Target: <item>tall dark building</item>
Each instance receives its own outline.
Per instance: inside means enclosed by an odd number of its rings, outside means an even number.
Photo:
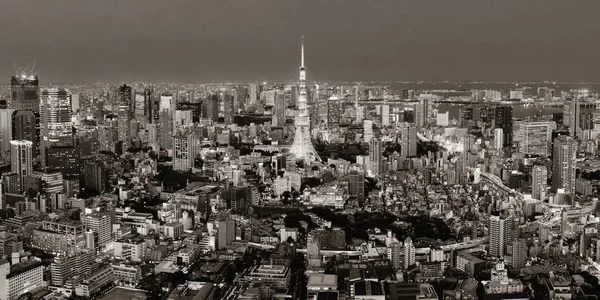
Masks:
[[[556,112],[554,113],[553,114],[553,121],[556,122],[557,126],[563,125],[564,119],[564,113],[562,112]]]
[[[202,117],[213,121],[214,122],[218,122],[219,114],[219,95],[216,94],[208,96],[203,102],[202,105]]]
[[[101,162],[96,162],[89,160],[84,162],[84,187],[87,191],[92,193],[101,194],[106,186],[106,179],[105,168]]]
[[[33,154],[35,158],[40,152],[40,133],[41,127],[40,116],[37,111],[29,110],[18,110],[13,112],[12,117],[12,140],[27,140],[33,142]]]
[[[197,123],[199,122],[201,117],[202,117],[202,104],[200,103],[180,102],[176,104],[176,110],[191,110],[192,112],[192,121],[193,123]]]
[[[365,198],[364,185],[365,187],[364,178],[364,173],[360,172],[356,170],[352,170],[349,174],[348,181],[348,191],[350,196],[356,196],[358,203],[362,205],[364,202]]]
[[[22,75],[18,76],[11,76],[11,99],[10,108],[17,110],[32,110],[38,112],[40,103],[39,92],[39,82],[37,76],[31,76]]]
[[[129,106],[129,111],[134,112],[135,112],[135,104],[133,100],[133,91],[131,87],[126,85],[125,83],[117,89],[117,100],[119,105],[124,105]]]
[[[340,122],[341,114],[341,102],[339,98],[335,97],[332,97],[327,100],[327,126],[330,128],[339,126]]]
[[[513,114],[512,107],[508,106],[500,106],[495,108],[495,113],[494,117],[495,123],[495,128],[499,128],[503,129],[503,142],[504,140],[503,147],[511,146],[513,141],[512,118]]]
[[[46,168],[50,171],[56,171],[61,173],[64,177],[73,176],[80,176],[80,149],[73,147],[53,147],[51,148],[47,148],[45,152],[46,158]]]

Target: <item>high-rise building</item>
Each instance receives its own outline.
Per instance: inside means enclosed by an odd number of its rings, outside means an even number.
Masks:
[[[84,184],[84,188],[92,193],[102,194],[106,185],[106,179],[105,168],[101,162],[95,162],[90,160],[84,161],[84,178],[83,182]]]
[[[508,147],[512,145],[513,139],[513,127],[512,120],[513,112],[512,107],[508,106],[500,106],[495,108],[495,113],[494,117],[495,123],[495,128],[499,128],[503,129],[503,146]]]
[[[43,221],[41,228],[33,230],[32,236],[31,247],[40,250],[58,255],[71,256],[76,256],[83,250],[86,248],[85,232],[85,228],[81,222],[69,220],[48,221]]]
[[[493,212],[496,213],[490,216],[489,233],[489,238],[490,242],[489,249],[489,254],[496,257],[503,257],[506,245],[513,241],[512,226],[512,220],[504,216],[500,216],[498,212]]]
[[[173,136],[173,170],[180,171],[188,171],[193,168],[196,150],[196,145],[195,138],[194,134],[180,134]]]
[[[124,105],[120,105],[118,108],[117,117],[117,121],[118,141],[123,142],[126,150],[129,145],[129,139],[131,122],[129,109],[131,107]]]
[[[272,125],[277,127],[281,127],[285,126],[287,105],[285,95],[282,91],[278,91],[276,94],[273,108],[273,112]]]
[[[45,152],[46,158],[46,168],[50,171],[57,171],[61,173],[65,176],[79,176],[81,167],[80,162],[80,149],[73,147],[55,147],[51,148],[47,148]]]
[[[33,171],[33,157],[32,153],[33,149],[33,143],[30,141],[18,140],[14,140],[10,142],[11,146],[11,171],[18,174],[20,178],[20,186],[23,186],[23,177],[31,175]]]
[[[385,105],[381,105],[381,125],[384,126],[389,126],[390,124],[390,106],[386,104]]]
[[[503,129],[501,128],[498,128],[494,129],[494,148],[499,151],[499,150],[503,149],[504,145],[504,136]]]
[[[574,194],[575,190],[576,163],[577,141],[572,136],[559,136],[554,142],[553,158],[552,177],[552,188],[555,193],[559,189],[564,189],[565,194]]]
[[[0,109],[0,158],[7,157],[9,156],[10,148],[10,142],[13,138],[12,133],[12,115],[14,111],[13,109]]]
[[[52,147],[73,147],[73,131],[71,119],[70,97],[70,93],[63,89],[46,89],[41,92],[40,106],[41,126],[41,146],[40,144],[42,168],[46,168],[46,149]]]
[[[10,108],[17,110],[27,110],[38,111],[40,102],[39,91],[39,82],[37,76],[30,76],[23,74],[11,77],[11,97]]]
[[[351,170],[348,176],[348,192],[350,196],[356,196],[359,204],[363,204],[365,200],[364,187],[365,185],[364,180],[364,172],[357,170]]]
[[[37,112],[39,108],[34,111],[32,110],[18,110],[13,112],[12,117],[12,140],[27,140],[32,142],[33,152],[34,157],[37,157],[39,153],[40,143],[40,116],[38,112]]]
[[[428,124],[430,99],[425,97],[420,97],[418,101],[419,101],[415,106],[415,125],[416,125],[418,129],[420,129],[427,126]]]
[[[81,222],[85,225],[86,229],[97,233],[98,237],[98,245],[101,247],[106,246],[112,239],[112,225],[111,216],[105,213],[94,213],[92,214],[88,214],[81,216]]]
[[[512,247],[512,267],[517,270],[524,267],[527,260],[527,254],[528,250],[527,246],[526,241],[525,239],[517,239],[513,242]]]
[[[312,161],[320,159],[311,141],[310,136],[311,117],[310,116],[307,96],[306,79],[306,70],[304,64],[304,45],[302,41],[301,52],[301,60],[299,84],[298,112],[295,118],[295,134],[293,143],[290,148],[290,152],[295,159]]]
[[[403,247],[401,243],[396,241],[391,244],[388,248],[388,258],[391,262],[394,269],[394,270],[398,270],[402,269],[403,263],[402,257],[403,251]]]
[[[327,125],[330,129],[331,128],[339,126],[341,115],[341,103],[340,99],[336,96],[331,96],[327,101]]]
[[[218,122],[219,116],[219,95],[215,94],[211,95],[210,95],[203,100],[202,105],[202,117],[206,119],[210,120],[213,122]]]
[[[227,219],[229,220],[219,221],[218,228],[218,248],[219,250],[224,248],[235,240],[236,233],[236,221],[232,219]]]
[[[406,123],[402,123],[400,128],[401,132],[401,157],[412,157],[417,155],[417,130],[415,124]]]
[[[416,250],[411,238],[407,237],[404,242],[404,268],[405,270],[416,263],[415,250]]]
[[[174,111],[173,124],[173,129],[176,131],[181,127],[189,126],[193,124],[193,111],[191,110],[180,110],[178,109]]]
[[[224,118],[224,123],[229,125],[234,123],[235,109],[235,100],[234,96],[226,94],[224,95],[223,96],[223,102],[224,108],[223,112]],[[287,107],[287,105],[285,105],[285,97],[283,98],[284,106],[283,111],[284,111],[283,115],[285,120],[285,110]]]
[[[552,136],[552,124],[548,122],[524,122],[520,125],[520,129],[522,133],[522,140],[520,144],[521,148],[521,153],[529,155],[549,156],[549,147]]]
[[[383,170],[383,145],[381,140],[375,138],[370,141],[369,156],[370,165],[373,175],[378,175],[382,174]]]
[[[540,200],[544,200],[546,196],[547,180],[548,176],[547,175],[547,170],[546,166],[542,165],[535,165],[532,169],[532,183],[531,187],[532,191],[532,198]]]

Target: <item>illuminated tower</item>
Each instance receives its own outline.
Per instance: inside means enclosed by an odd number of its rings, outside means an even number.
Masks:
[[[295,159],[312,161],[320,159],[310,140],[310,118],[307,100],[306,77],[306,70],[304,64],[304,45],[302,40],[301,53],[301,59],[299,87],[298,108],[298,112],[295,118],[295,132],[294,141],[290,149],[290,152]]]

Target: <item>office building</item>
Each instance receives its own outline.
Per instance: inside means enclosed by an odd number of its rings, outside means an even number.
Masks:
[[[417,129],[414,124],[406,123],[402,123],[400,127],[401,135],[401,157],[413,157],[417,155]]]
[[[39,81],[37,76],[33,76],[24,74],[19,74],[11,77],[11,95],[10,108],[16,110],[25,110],[38,111],[40,102],[39,91]]]
[[[494,149],[496,149],[498,151],[502,150],[504,147],[504,136],[503,129],[501,128],[498,128],[494,129]]]
[[[236,221],[232,219],[228,219],[230,220],[219,221],[218,226],[218,250],[220,250],[231,244],[235,240],[236,232]]]
[[[381,126],[389,126],[390,124],[390,106],[386,104],[380,106],[381,112],[380,114],[381,118]]]
[[[417,130],[426,127],[428,124],[430,99],[426,96],[419,96],[418,102],[415,106],[415,125],[417,126]]]
[[[286,114],[287,106],[285,95],[282,91],[278,91],[275,96],[274,104],[273,107],[272,126],[277,127],[281,127],[285,126],[286,120]]]
[[[207,119],[213,122],[218,122],[219,116],[219,95],[215,94],[205,97],[207,98],[202,101],[202,118]]]
[[[44,267],[41,262],[35,261],[22,262],[11,265],[8,261],[2,260],[0,263],[0,300],[16,300],[28,293],[34,293],[40,290],[44,287],[44,280],[43,275]]]
[[[104,247],[112,241],[112,225],[111,216],[106,213],[102,213],[97,212],[81,216],[81,221],[83,225],[85,225],[86,229],[94,232],[98,234],[98,239],[97,243],[100,248]]]
[[[554,129],[551,123],[547,122],[523,122],[520,126],[522,138],[520,145],[521,147],[520,152],[527,155],[535,155],[545,157],[550,155],[549,147],[552,136],[552,129]]]
[[[196,139],[194,134],[180,134],[173,137],[173,170],[186,172],[194,167],[194,163],[196,151]]]
[[[45,152],[46,158],[46,169],[49,171],[56,171],[61,173],[65,176],[79,176],[81,167],[80,160],[80,149],[74,147],[70,147],[58,147],[46,148]]]
[[[41,92],[40,102],[41,132],[41,146],[40,144],[42,168],[47,168],[47,163],[46,149],[53,147],[73,147],[73,131],[71,119],[71,109],[70,104],[71,96],[69,92],[63,89],[46,89]]]
[[[383,145],[381,140],[375,138],[370,141],[369,154],[370,168],[373,175],[377,176],[383,174]]]
[[[339,126],[340,122],[341,114],[341,100],[336,96],[331,96],[327,101],[327,125],[330,129],[331,128]]]
[[[8,158],[10,155],[10,142],[13,138],[12,137],[12,115],[14,111],[13,109],[0,109],[0,158]]]
[[[512,107],[508,106],[500,106],[495,108],[494,117],[495,124],[495,128],[501,128],[503,131],[503,147],[511,147],[513,140],[513,127],[512,120],[513,112]]]
[[[38,249],[50,253],[57,255],[71,256],[78,255],[82,250],[86,248],[86,243],[84,227],[82,223],[75,221],[62,219],[57,221],[43,221],[41,227],[33,230],[32,237],[32,248]]]
[[[546,166],[542,165],[535,165],[532,169],[532,182],[531,186],[532,192],[532,198],[544,201],[546,197],[547,183],[548,176]]]
[[[560,136],[554,141],[553,148],[552,186],[552,190],[555,192],[560,189],[563,189],[566,194],[573,194],[575,190],[576,162],[577,142],[572,136]]]
[[[37,108],[36,111],[28,110],[24,110],[14,111],[12,115],[12,140],[25,140],[30,141],[34,144],[32,145],[33,151],[33,156],[36,157],[39,155],[40,138],[40,116]]]
[[[365,182],[364,173],[360,170],[351,170],[348,176],[348,190],[349,196],[353,196],[357,197],[357,200],[360,206],[365,202],[365,190],[364,192]]]
[[[235,110],[235,99],[233,95],[232,95],[227,94],[223,95],[223,107],[224,123],[227,124],[233,124],[234,122]],[[283,122],[285,122],[285,111],[287,108],[287,106],[285,102],[285,97],[283,97],[283,118],[284,118]]]
[[[75,288],[75,295],[83,297],[89,297],[94,294],[98,293],[101,289],[109,284],[114,282],[116,278],[114,274],[111,266],[106,266],[81,281]]]
[[[33,144],[31,141],[21,140],[14,140],[10,142],[11,146],[11,171],[19,175],[20,181],[20,186],[23,186],[23,177],[31,175],[33,172],[33,153],[32,155],[33,148]]]
[[[62,286],[69,280],[73,280],[72,285],[77,285],[81,279],[90,275],[91,271],[91,266],[94,260],[91,252],[84,251],[75,256],[68,257],[66,256],[58,256],[54,258],[54,262],[50,264],[51,284],[54,286]]]
[[[416,263],[416,259],[415,254],[416,249],[410,237],[407,237],[404,242],[403,249],[404,247],[404,268],[405,270]]]
[[[84,163],[84,168],[83,172],[84,178],[83,177],[84,188],[89,192],[98,194],[103,193],[104,189],[106,186],[106,179],[105,168],[102,162],[95,162],[87,159]]]

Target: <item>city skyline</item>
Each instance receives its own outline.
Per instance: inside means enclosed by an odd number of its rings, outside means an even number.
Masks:
[[[306,36],[306,44],[312,51],[306,55],[310,65],[306,75],[314,81],[469,81],[473,80],[490,81],[600,81],[600,76],[593,74],[598,65],[594,58],[600,49],[600,44],[588,38],[600,29],[592,13],[600,4],[593,1],[581,1],[577,7],[553,0],[518,2],[513,1],[463,0],[451,4],[427,1],[376,1],[363,6],[361,1],[329,1],[325,3],[314,1],[256,1],[250,3],[223,1],[198,4],[174,5],[167,2],[130,2],[121,10],[115,10],[111,2],[81,3],[74,1],[32,3],[14,1],[5,6],[0,14],[5,46],[0,51],[0,76],[14,75],[13,61],[24,62],[37,61],[36,71],[45,84],[96,82],[168,81],[172,82],[269,81],[285,82],[294,80],[298,54],[297,46],[301,35]],[[19,33],[10,29],[19,24]]]

